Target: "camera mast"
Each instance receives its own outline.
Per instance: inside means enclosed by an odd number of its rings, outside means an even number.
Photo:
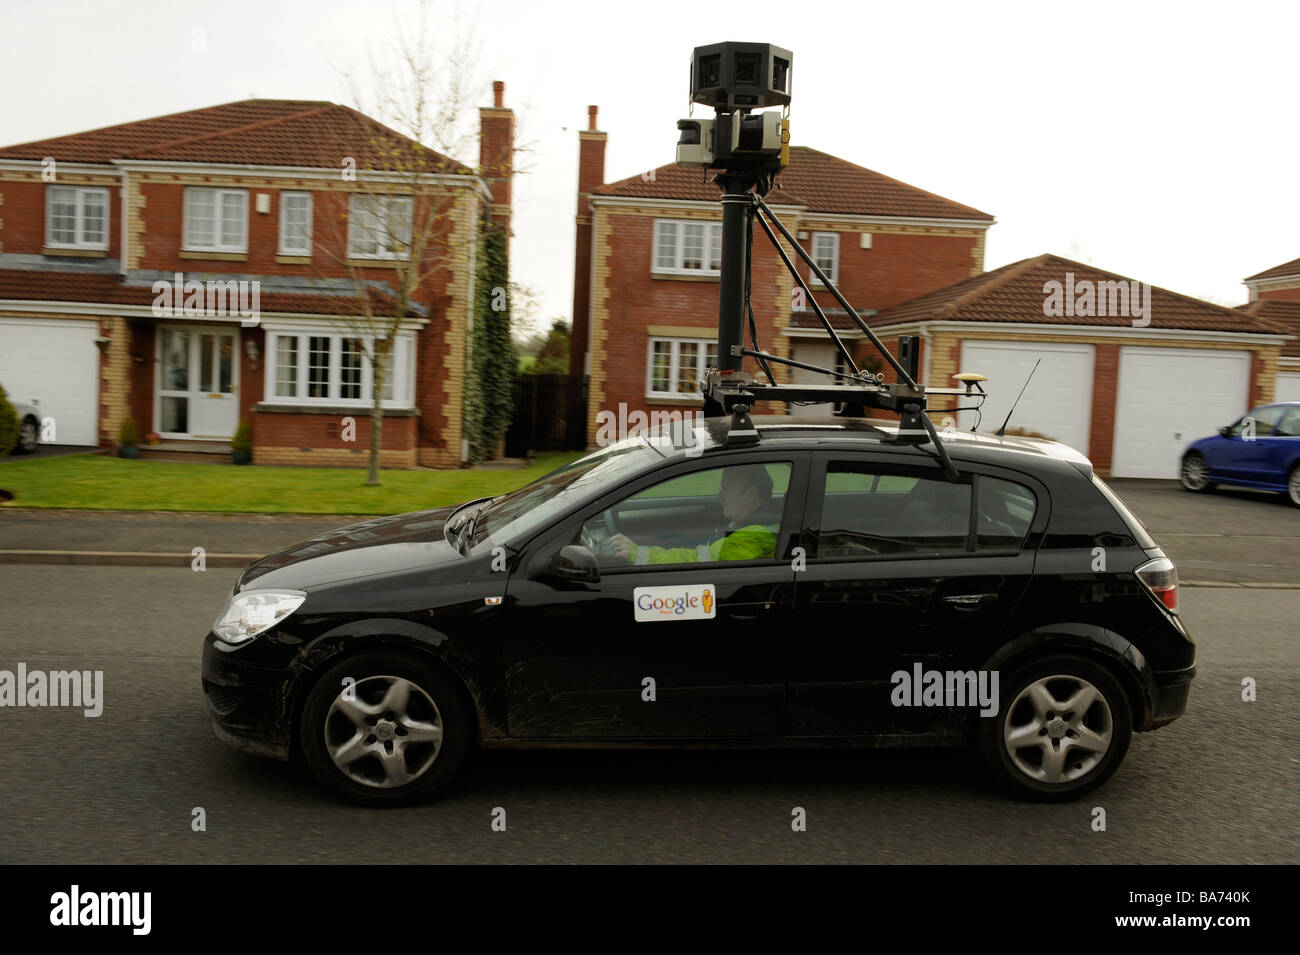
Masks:
[[[747,413],[756,401],[844,402],[843,416],[864,417],[868,408],[895,412],[901,417],[894,441],[931,445],[948,479],[956,480],[958,474],[927,413],[927,397],[940,395],[970,397],[982,402],[985,395],[974,376],[965,376],[963,388],[929,388],[917,382],[916,344],[900,338],[900,353],[907,361],[907,367],[892,354],[765,202],[781,170],[788,166],[792,52],[770,44],[730,42],[698,47],[692,52],[690,102],[714,108],[714,119],[679,119],[676,163],[720,170],[714,179],[722,189],[722,237],[718,331],[718,369],[707,369],[702,386],[705,417],[732,416],[729,440],[736,444],[759,439]],[[850,371],[846,373],[774,355],[760,349],[749,292],[752,278],[752,249],[755,221],[772,244]],[[888,385],[881,377],[860,369],[778,238],[778,233],[804,262],[895,372],[898,381]],[[777,384],[771,370],[772,362],[827,375],[829,384]],[[744,357],[754,358],[766,381],[743,371]],[[751,347],[744,343],[747,321]]]

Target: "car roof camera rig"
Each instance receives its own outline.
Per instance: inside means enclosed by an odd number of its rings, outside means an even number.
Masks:
[[[928,389],[917,383],[917,342],[911,341],[899,349],[906,362],[896,359],[764,201],[789,161],[789,119],[793,57],[790,51],[772,44],[728,42],[694,48],[690,69],[690,103],[714,108],[715,117],[679,119],[676,163],[719,171],[714,178],[722,190],[722,238],[718,332],[718,368],[708,368],[701,383],[706,418],[734,414],[731,430],[739,443],[752,443],[756,434],[747,413],[757,400],[842,403],[844,416],[865,417],[867,408],[896,412],[901,417],[893,441],[930,445],[950,481],[958,475],[927,413],[927,395],[969,396],[982,403],[985,394],[967,382],[960,388]],[[846,371],[842,372],[770,354],[760,348],[750,297],[754,222],[759,223],[841,357]],[[778,232],[897,374],[895,384],[860,368],[778,238]],[[823,373],[831,384],[776,384],[772,363]],[[744,357],[754,358],[766,382],[743,371]],[[751,347],[744,343],[747,324]]]

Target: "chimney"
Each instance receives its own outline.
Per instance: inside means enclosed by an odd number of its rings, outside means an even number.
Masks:
[[[492,195],[492,207],[488,219],[509,231],[511,214],[511,199],[514,141],[514,112],[504,106],[504,82],[496,80],[493,84],[493,108],[480,108],[480,174],[487,184]]]
[[[573,310],[571,332],[570,374],[577,375],[587,374],[586,362],[590,322],[590,292],[593,228],[590,200],[591,189],[604,183],[604,168],[607,134],[598,130],[597,118],[598,107],[592,104],[588,109],[588,129],[579,133],[579,170],[578,177]]]

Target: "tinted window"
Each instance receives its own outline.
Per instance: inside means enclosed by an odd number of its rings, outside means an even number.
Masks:
[[[1282,436],[1291,437],[1300,436],[1300,408],[1290,408],[1286,413],[1276,431],[1277,436]]]
[[[978,514],[977,545],[981,547],[1018,547],[1024,539],[1032,522],[1036,507],[1036,497],[1028,487],[1009,481],[981,475],[978,480]]]
[[[1254,409],[1232,426],[1231,433],[1236,436],[1242,435],[1247,421],[1254,421],[1254,433],[1256,437],[1270,436],[1279,421],[1285,406],[1267,406]]]
[[[952,484],[945,480],[900,473],[880,473],[870,465],[849,462],[830,462],[827,471],[817,555],[822,558],[961,551],[967,548],[970,526],[971,484],[967,483]]]

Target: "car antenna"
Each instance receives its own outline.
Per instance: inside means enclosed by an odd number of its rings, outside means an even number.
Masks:
[[[999,429],[994,433],[1000,437],[1005,436],[1005,432],[1010,418],[1041,361],[1040,357],[1036,362],[1020,392],[1008,412],[1006,418]]]

